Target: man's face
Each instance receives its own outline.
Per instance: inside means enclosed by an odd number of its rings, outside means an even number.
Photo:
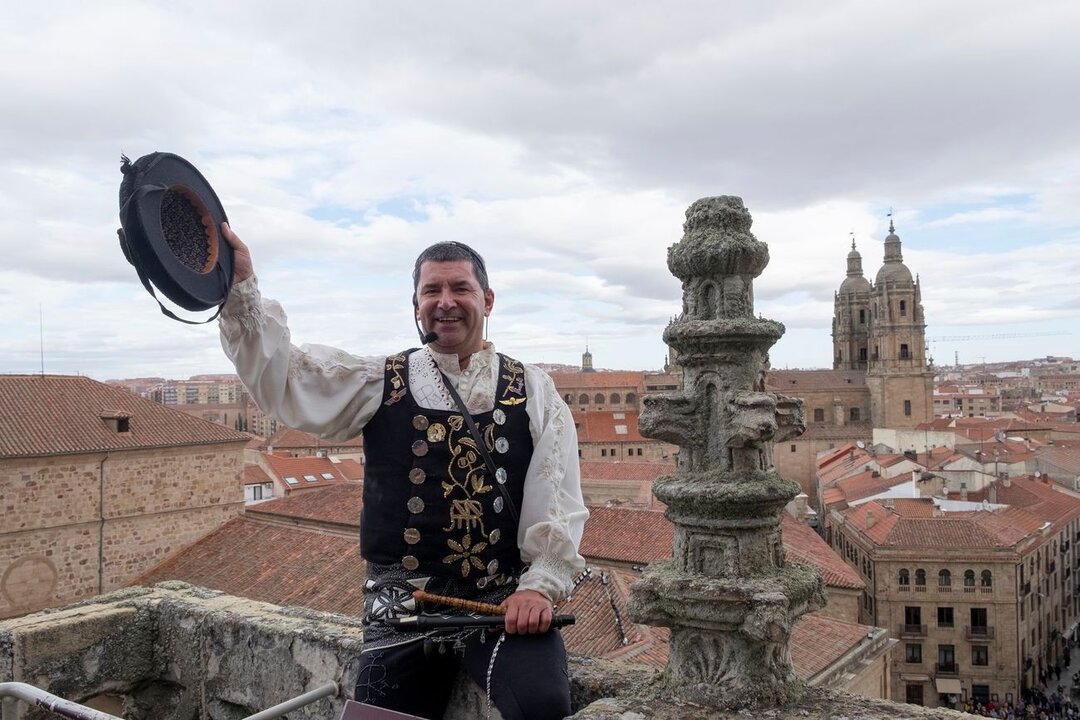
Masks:
[[[483,326],[485,317],[493,307],[494,293],[490,288],[484,292],[476,278],[470,260],[439,262],[426,261],[421,265],[418,285],[416,289],[418,305],[416,312],[418,320],[425,331],[434,331],[440,337],[430,345],[435,351],[455,354],[464,357],[480,350],[483,343]]]

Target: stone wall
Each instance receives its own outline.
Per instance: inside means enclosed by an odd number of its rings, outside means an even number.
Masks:
[[[0,484],[4,489],[0,535],[0,618],[22,614],[121,587],[162,559],[220,526],[243,510],[242,472],[243,445],[234,443],[208,446],[194,446],[40,458],[11,458],[0,460]]]

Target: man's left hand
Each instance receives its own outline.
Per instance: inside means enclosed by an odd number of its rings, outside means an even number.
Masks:
[[[533,590],[518,590],[500,604],[506,609],[505,622],[505,631],[509,634],[519,634],[542,633],[547,632],[551,625],[553,615],[552,604],[543,594]]]

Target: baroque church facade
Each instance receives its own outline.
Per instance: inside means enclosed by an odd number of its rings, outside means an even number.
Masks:
[[[847,274],[834,296],[834,314],[832,324],[833,370],[773,370],[768,373],[767,386],[774,392],[803,399],[808,431],[798,438],[774,449],[776,468],[784,476],[799,482],[811,498],[815,497],[816,453],[850,442],[872,443],[872,428],[912,428],[933,419],[933,371],[926,351],[925,324],[920,283],[903,262],[901,241],[892,222],[884,242],[884,260],[872,283],[863,275],[862,258],[854,243],[847,257]]]

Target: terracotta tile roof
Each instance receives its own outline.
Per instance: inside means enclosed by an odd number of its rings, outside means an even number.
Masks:
[[[902,474],[896,477],[888,478],[873,471],[865,471],[856,475],[836,481],[835,487],[841,489],[848,503],[867,497],[870,497],[885,492],[894,487],[910,483],[910,474]]]
[[[865,583],[854,569],[850,566],[809,526],[796,520],[785,512],[781,519],[782,537],[787,559],[814,566],[819,570],[826,585],[833,587],[861,590],[865,588]]]
[[[282,449],[297,448],[311,450],[333,448],[362,448],[362,436],[342,441],[332,441],[324,440],[313,434],[289,428],[284,428],[277,431],[261,445],[260,450],[272,446],[275,450]]]
[[[890,500],[897,514],[906,517],[924,517],[928,518],[934,516],[935,506],[931,498],[895,498]]]
[[[362,504],[362,496],[363,486],[358,483],[343,483],[321,487],[303,492],[299,492],[250,506],[245,511],[252,515],[267,515],[294,518],[344,526],[355,529],[359,528],[359,514]]]
[[[359,461],[349,458],[344,459],[340,459],[335,465],[343,476],[348,480],[358,482],[363,480],[364,476],[364,467]]]
[[[563,631],[563,636],[568,652],[577,655],[594,658],[623,658],[631,661],[656,642],[654,635],[647,626],[638,625],[630,621],[625,608],[629,585],[637,578],[608,568],[596,567],[588,570],[579,577],[570,598],[560,606],[559,612],[575,614],[577,622]]]
[[[867,465],[872,465],[876,463],[875,457],[869,452],[864,449],[857,448],[853,442],[849,442],[817,460],[817,474],[819,482],[823,487],[831,485],[838,479],[863,471]]]
[[[167,580],[178,580],[248,598],[283,605],[291,605],[359,617],[363,611],[362,584],[367,571],[356,539],[301,528],[289,527],[262,522],[243,516],[232,520],[201,540],[189,546],[133,581],[131,585],[148,585]]]
[[[101,383],[86,377],[44,375],[0,375],[0,458],[75,454],[148,448],[247,442],[248,436],[218,424],[203,420],[135,396],[124,389]],[[129,432],[116,432],[105,418],[127,419]]]
[[[638,411],[628,411],[588,410],[590,411],[576,411],[572,413],[577,430],[579,443],[618,442],[653,443],[653,440],[647,440],[638,433]]]
[[[271,483],[271,479],[260,466],[252,463],[247,463],[244,467],[243,479],[242,481],[244,485]]]
[[[783,394],[797,394],[801,391],[851,389],[866,388],[865,372],[859,371],[837,370],[770,370],[766,377],[766,386],[770,391]]]
[[[674,527],[662,513],[656,511],[611,507],[590,507],[590,516],[585,526],[580,551],[583,556],[590,559],[624,562],[644,565],[672,555]]]
[[[659,477],[674,473],[677,465],[673,462],[624,462],[580,461],[582,482],[601,483],[605,481],[620,482],[633,482],[650,483]]]
[[[1021,508],[1042,522],[1050,522],[1054,532],[1060,531],[1060,526],[1080,515],[1080,499],[1074,494],[1058,490],[1044,479],[1036,479],[1030,475],[1023,475],[1011,479],[1009,488],[1000,482],[996,483],[997,502]],[[969,501],[979,502],[988,498],[988,489],[969,493]]]
[[[1043,447],[1037,458],[1039,469],[1055,477],[1080,476],[1080,444],[1057,443],[1055,445]]]
[[[645,373],[641,371],[605,371],[583,372],[554,372],[548,373],[561,394],[579,389],[609,388],[635,392],[640,394],[643,387]]]
[[[843,621],[817,613],[809,613],[799,618],[793,626],[789,646],[792,662],[796,675],[803,680],[808,680],[827,668],[866,639],[868,634],[874,631],[873,627]]]
[[[327,458],[314,456],[302,457],[284,457],[276,455],[262,454],[271,471],[280,481],[287,490],[299,490],[348,481],[334,463]],[[289,482],[289,478],[293,478],[293,482]]]

